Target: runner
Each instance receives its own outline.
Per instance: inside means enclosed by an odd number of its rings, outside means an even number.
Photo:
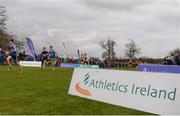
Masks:
[[[56,60],[57,55],[53,47],[54,46],[50,46],[50,52],[49,50],[50,58],[50,62],[53,69],[54,70],[55,70]]]
[[[16,64],[17,66],[18,64],[20,71],[20,73],[22,73],[22,69],[20,64],[19,63],[17,56],[16,45],[15,46],[14,41],[12,38],[9,43],[9,54],[8,52],[6,60],[9,66],[8,71],[8,72],[12,70],[12,66],[11,61],[12,59]]]
[[[46,49],[46,47],[42,47],[44,48],[41,50],[43,50],[41,54],[41,70],[44,70],[45,67],[47,62],[50,60],[49,55],[49,54]]]

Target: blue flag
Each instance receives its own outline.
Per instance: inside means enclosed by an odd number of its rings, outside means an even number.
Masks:
[[[30,54],[34,59],[35,62],[35,51],[33,43],[31,39],[30,38],[26,38],[27,42],[28,48],[31,54]]]
[[[77,48],[78,58],[80,58],[80,50],[78,49]]]
[[[80,60],[81,57],[80,54],[80,50],[78,49],[77,48],[78,58],[78,63],[82,62]]]

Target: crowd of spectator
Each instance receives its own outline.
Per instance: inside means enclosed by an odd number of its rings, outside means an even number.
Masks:
[[[176,53],[176,54],[171,53],[171,54],[165,57],[164,60],[164,64],[167,65],[180,65],[180,53]]]
[[[57,56],[57,59],[56,66],[58,66],[62,63],[70,63],[77,64],[98,65],[102,68],[122,68],[135,67],[139,64],[145,63],[144,61],[140,59],[132,60],[124,60],[120,61],[116,60],[115,61],[107,60],[102,60],[104,61],[97,59],[99,58],[88,57],[86,53],[82,53],[84,54],[81,54],[80,58],[66,57],[67,58]],[[180,54],[175,54],[171,53],[171,54],[164,58],[164,64],[167,65],[180,65]],[[32,56],[28,55],[27,55],[25,51],[19,53],[18,58],[19,61],[34,61],[34,58]],[[2,64],[6,65],[6,50],[4,50],[0,48],[0,64]],[[41,54],[37,55],[36,56],[36,61],[41,61]]]

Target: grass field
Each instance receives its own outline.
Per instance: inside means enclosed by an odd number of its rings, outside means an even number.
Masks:
[[[72,74],[74,69],[61,68],[57,68],[55,72],[47,68],[43,73],[39,68],[25,68],[22,74],[18,74],[18,69],[13,68],[12,72],[7,72],[7,67],[2,67],[1,65],[0,70],[0,114],[37,114],[49,114],[47,115],[54,114],[87,114],[89,115],[94,114],[98,115],[99,114],[112,114],[116,115],[130,114],[130,115],[134,114],[138,115],[142,114],[145,115],[149,113],[147,113],[135,110],[125,108],[95,101],[89,100],[74,96],[68,95],[68,90],[71,79]]]

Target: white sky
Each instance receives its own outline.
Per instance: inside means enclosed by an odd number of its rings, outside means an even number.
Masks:
[[[67,49],[67,53],[73,56],[77,56],[77,49],[80,49],[81,52],[85,52],[92,56],[101,58],[102,50],[98,43],[98,42],[102,40],[106,40],[108,36],[109,36],[118,43],[115,49],[118,57],[124,57],[125,44],[130,41],[128,39],[133,39],[142,50],[141,56],[158,57],[164,57],[171,50],[178,47],[180,48],[180,0],[0,0],[0,4],[6,7],[8,14],[9,19],[8,24],[8,31],[12,32],[17,35],[18,39],[23,39],[27,37],[31,38],[33,41],[38,52],[43,46],[47,47],[52,44],[60,54],[60,56],[64,54],[62,42],[65,42]]]

